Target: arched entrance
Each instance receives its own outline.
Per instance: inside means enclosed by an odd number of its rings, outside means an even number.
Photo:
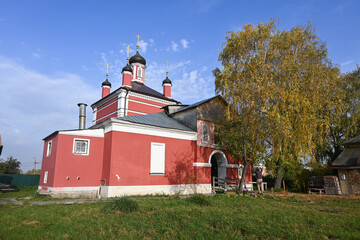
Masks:
[[[226,170],[227,160],[225,155],[222,151],[216,150],[212,152],[209,158],[209,163],[211,163],[211,183],[213,183],[213,177],[226,178],[227,176]]]

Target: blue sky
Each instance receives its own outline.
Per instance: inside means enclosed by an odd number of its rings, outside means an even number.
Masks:
[[[191,103],[214,95],[214,79],[211,72],[215,67],[221,67],[218,61],[218,51],[222,46],[227,32],[241,30],[243,24],[264,22],[268,22],[270,18],[279,18],[279,29],[289,29],[293,26],[306,24],[309,19],[316,26],[317,34],[327,45],[330,59],[341,68],[342,72],[352,71],[360,61],[360,1],[355,0],[341,1],[320,0],[286,1],[228,1],[224,0],[160,1],[19,1],[0,1],[0,132],[4,146],[1,158],[6,159],[10,154],[22,162],[22,169],[26,171],[32,168],[34,159],[41,163],[43,147],[42,139],[57,130],[78,128],[78,110],[77,103],[84,102],[90,105],[101,97],[101,83],[105,80],[106,63],[110,63],[109,78],[114,90],[121,85],[121,70],[126,62],[126,46],[130,45],[132,55],[136,49],[137,34],[141,36],[140,53],[147,59],[146,85],[162,92],[161,82],[165,77],[166,66],[165,62],[169,61],[169,77],[173,82],[173,97],[184,103]],[[87,127],[91,125],[92,114],[89,106]]]

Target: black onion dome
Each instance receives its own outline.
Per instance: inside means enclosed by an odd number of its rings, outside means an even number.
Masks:
[[[132,69],[130,65],[128,63],[122,70],[123,73],[125,71],[132,72]]]
[[[146,61],[145,58],[144,58],[140,55],[138,51],[137,51],[135,55],[130,58],[129,62],[130,64],[135,63],[139,63],[145,65],[146,65]]]
[[[166,84],[172,84],[171,80],[170,80],[167,76],[165,80],[164,79],[162,83],[163,85]]]
[[[108,80],[107,78],[102,84],[102,86],[107,86],[111,87],[111,84]]]

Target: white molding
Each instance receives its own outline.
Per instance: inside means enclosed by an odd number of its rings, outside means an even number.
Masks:
[[[112,95],[114,95],[105,100],[104,98],[100,99],[101,100],[97,103],[92,105],[96,106],[94,107],[97,108],[102,105],[114,99],[115,98],[117,98],[118,94],[115,92],[119,92],[119,88],[117,91],[113,92],[112,92],[108,95],[106,96]],[[121,88],[120,90],[122,90]]]
[[[154,97],[143,94],[138,93],[134,92],[130,92],[130,94],[128,95],[144,99],[149,100],[156,102],[162,103],[167,105],[172,104],[172,105],[176,104],[176,102],[167,100]]]
[[[103,138],[104,136],[104,130],[102,129],[87,129],[85,130],[77,130],[63,131],[59,131],[59,134],[66,135],[84,136],[91,137],[99,137]]]
[[[138,114],[142,115],[146,115],[149,113],[145,113],[131,110],[127,110],[127,112],[137,113]]]
[[[102,88],[109,88],[110,90],[111,87],[107,85],[103,85]]]
[[[113,114],[118,112],[118,110],[114,111],[96,120],[99,121],[100,121],[107,117],[108,117]]]
[[[210,167],[213,165],[210,163],[196,162],[194,162],[193,165],[195,167]]]
[[[118,102],[118,99],[108,104],[101,108],[97,109],[97,113],[98,112],[105,109],[113,104]],[[115,98],[111,99],[110,101],[114,99]]]
[[[154,107],[161,108],[162,106],[157,105],[149,103],[143,102],[137,100],[131,99],[129,99],[129,101],[134,102],[140,103],[146,105],[153,106]]]
[[[226,167],[228,165],[228,161],[225,154],[221,151],[219,150],[215,150],[210,154],[208,162],[209,163],[211,164],[211,159],[214,154],[219,153],[220,153],[225,160]]]
[[[157,136],[162,137],[173,138],[177,139],[190,140],[194,141],[197,140],[197,133],[195,132],[186,131],[174,129],[164,128],[155,126],[147,125],[125,121],[117,119],[113,119],[113,121],[110,125],[105,128],[105,133],[111,131],[115,131],[139,134]]]
[[[68,193],[73,191],[76,192],[93,191],[97,191],[99,190],[99,186],[95,186],[81,187],[52,187],[42,186],[38,186],[38,189],[45,191],[54,192],[61,193],[59,192],[64,192]],[[43,187],[47,188],[47,190],[44,190]]]
[[[107,186],[101,187],[101,192],[102,197],[108,197],[123,196],[132,195],[163,194],[173,195],[178,194],[182,195],[198,193],[211,194],[211,184],[179,184],[177,185],[151,185],[129,186]]]
[[[172,84],[168,83],[162,84],[164,86],[170,86],[171,88]]]

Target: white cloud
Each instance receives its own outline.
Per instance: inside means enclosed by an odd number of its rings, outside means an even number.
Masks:
[[[146,53],[147,49],[148,43],[143,40],[140,40],[139,42],[139,46],[141,50],[141,52]]]
[[[0,113],[0,131],[4,146],[2,159],[12,155],[22,162],[33,162],[34,155],[38,161],[41,160],[43,144],[42,139],[56,130],[69,129],[74,129],[78,127],[78,102],[84,102],[89,105],[97,100],[101,93],[100,89],[95,89],[91,86],[87,84],[85,80],[76,75],[67,73],[57,73],[53,76],[45,75],[27,68],[16,62],[8,58],[0,56],[0,100],[1,104]],[[91,125],[92,116],[90,107],[88,107],[87,127]]]
[[[42,56],[38,53],[32,53],[32,56],[37,59],[40,59],[41,57]]]
[[[173,41],[171,43],[171,47],[174,52],[177,51],[178,51],[178,44]]]
[[[189,41],[188,41],[185,39],[181,39],[180,41],[182,45],[183,49],[185,49],[189,47]]]
[[[353,58],[352,60],[347,61],[340,64],[341,66],[345,66],[350,64],[354,62]]]

